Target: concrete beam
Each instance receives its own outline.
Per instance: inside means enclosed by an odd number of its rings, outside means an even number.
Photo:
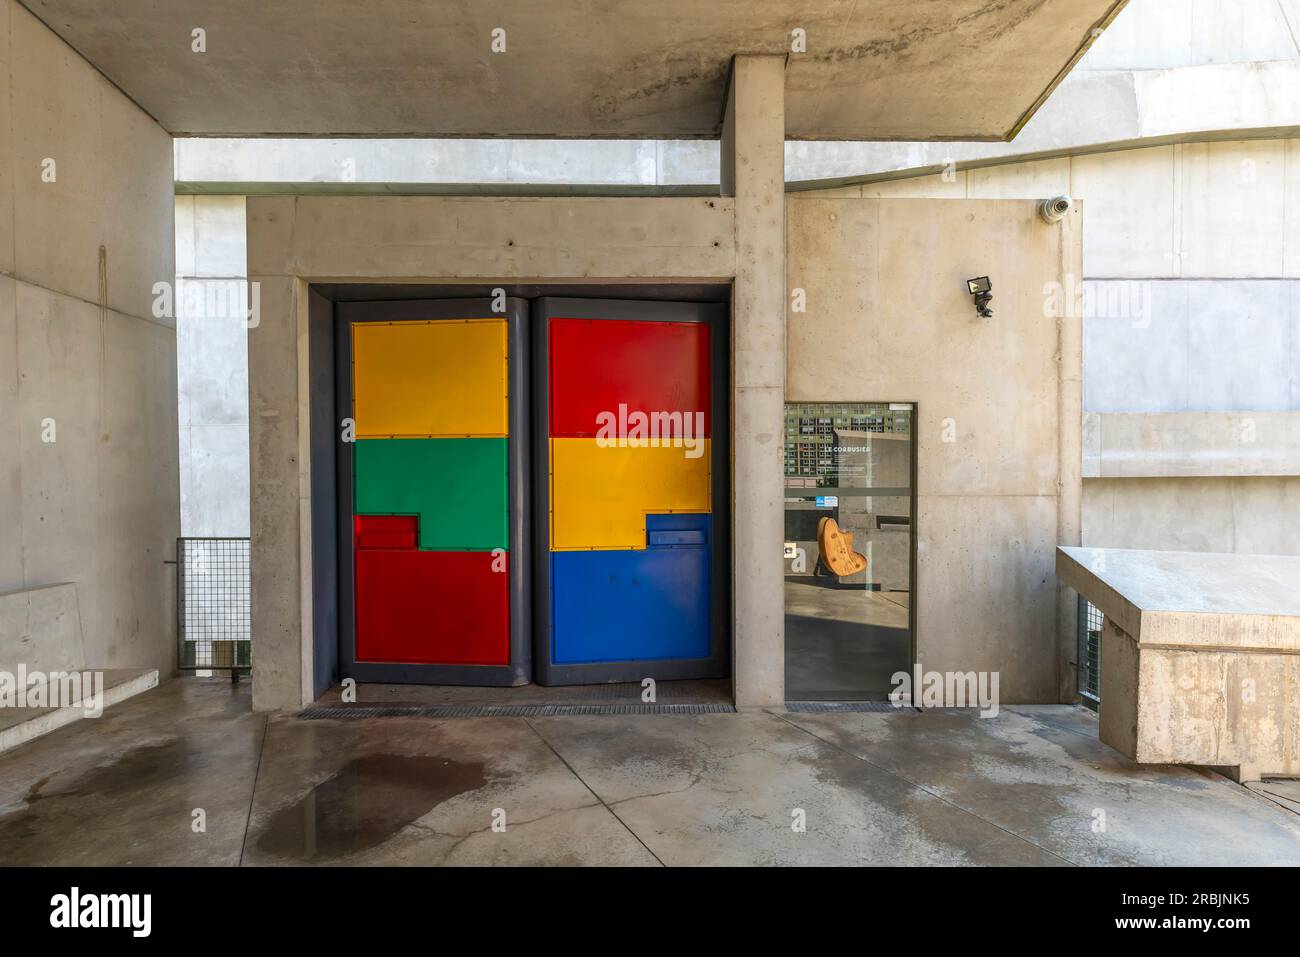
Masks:
[[[175,145],[176,188],[183,193],[431,193],[471,195],[481,193],[668,195],[710,190],[720,182],[720,143],[708,140],[399,139],[268,139],[180,138]],[[1219,63],[1154,70],[1110,71],[1075,70],[1057,89],[1020,134],[1008,142],[789,141],[784,145],[784,176],[791,189],[801,190],[931,175],[948,168],[975,169],[1056,157],[1135,149],[1175,143],[1288,137],[1300,130],[1300,59],[1247,63]]]
[[[206,135],[715,137],[732,53],[791,55],[789,134],[796,138],[1005,139],[1107,27],[1127,0],[1044,0],[1017,3],[959,0],[935,3],[751,0],[742,4],[671,0],[648,4],[567,3],[521,4],[505,0],[386,4],[359,18],[354,4],[331,0],[282,0],[275,4],[220,5],[194,0],[123,0],[110,4],[70,0],[26,0],[29,7],[172,133]],[[201,52],[190,40],[194,28],[206,30]]]
[[[1300,131],[1300,59],[1269,62],[1212,64],[1171,69],[1118,72],[1077,72],[1067,79],[1014,139],[999,143],[967,142],[790,142],[786,150],[787,176],[792,189],[812,189],[930,175],[949,169],[972,169],[1062,156],[1119,151],[1176,143],[1289,137]]]
[[[732,321],[733,445],[733,668],[735,698],[738,706],[778,705],[784,702],[783,481],[783,421],[785,374],[786,263],[783,158],[785,119],[785,58],[778,56],[738,56],[734,61],[723,127],[723,185],[735,197],[736,263]]]

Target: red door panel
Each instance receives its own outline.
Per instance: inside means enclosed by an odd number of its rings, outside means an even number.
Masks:
[[[704,437],[711,437],[709,327],[702,323],[573,319],[558,319],[549,322],[551,437],[596,437],[598,416],[605,412],[618,414],[620,404],[626,404],[628,412],[703,412]]]
[[[508,565],[506,553],[370,549],[362,546],[355,549],[357,661],[420,664],[508,665],[509,661],[508,594]]]
[[[357,515],[354,519],[355,542],[358,549],[393,549],[397,548],[414,549],[418,547],[418,520],[416,516],[391,516]]]

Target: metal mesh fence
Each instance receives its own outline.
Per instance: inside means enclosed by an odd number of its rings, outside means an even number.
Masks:
[[[247,671],[251,664],[251,620],[249,538],[180,538],[177,545],[178,581],[177,607],[179,639],[179,669],[184,670],[220,670]]]
[[[1100,639],[1104,617],[1099,609],[1080,595],[1079,599],[1078,674],[1078,689],[1085,702],[1095,705],[1099,700]]]

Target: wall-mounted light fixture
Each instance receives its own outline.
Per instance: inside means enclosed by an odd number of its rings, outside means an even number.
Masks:
[[[992,318],[993,311],[989,304],[992,300],[991,281],[988,276],[984,276],[967,280],[968,291],[974,298],[974,302],[977,314],[981,318]]]

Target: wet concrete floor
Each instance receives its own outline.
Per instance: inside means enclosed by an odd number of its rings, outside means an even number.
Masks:
[[[1244,788],[1206,770],[1133,764],[1097,741],[1095,716],[1071,707],[1013,707],[988,720],[967,712],[802,714],[776,709],[735,714],[320,720],[251,713],[248,683],[234,690],[224,680],[180,679],[0,756],[0,864],[323,864],[578,864],[591,865],[782,864],[900,865],[1300,864],[1300,815],[1266,790]]]

